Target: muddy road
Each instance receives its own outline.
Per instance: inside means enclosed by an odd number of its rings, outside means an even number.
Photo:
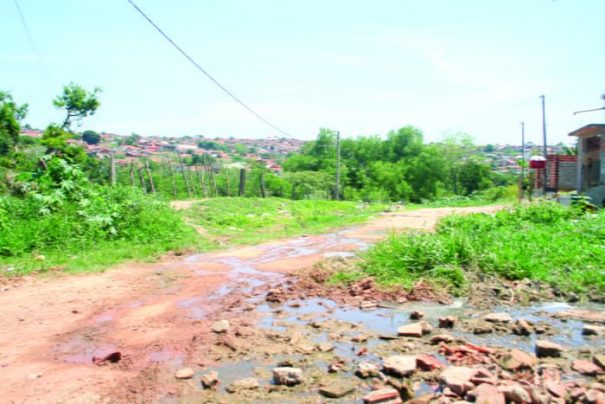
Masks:
[[[354,402],[387,380],[373,378],[368,381],[353,376],[361,360],[377,366],[384,357],[403,352],[419,354],[432,350],[443,363],[458,363],[447,358],[451,352],[432,344],[428,338],[415,342],[397,337],[397,327],[410,323],[409,315],[412,310],[424,311],[426,322],[434,324],[443,316],[469,317],[467,324],[450,333],[452,339],[482,345],[516,346],[530,351],[538,338],[534,332],[530,339],[502,334],[508,325],[490,323],[493,330],[484,334],[472,332],[480,317],[489,313],[469,310],[458,300],[449,305],[428,304],[386,305],[370,311],[342,307],[328,299],[297,297],[274,303],[265,302],[268,291],[285,281],[290,273],[310,267],[327,258],[350,256],[390,232],[406,229],[431,229],[440,217],[456,212],[493,211],[496,207],[428,209],[387,213],[364,225],[323,235],[281,240],[260,245],[204,254],[166,258],[154,264],[127,264],[93,275],[26,278],[3,285],[0,294],[0,391],[3,402],[229,402],[237,401],[320,402],[334,392],[320,390],[346,391],[341,401]],[[600,328],[589,343],[581,335],[586,324],[575,317],[554,319],[551,315],[569,307],[542,305],[518,310],[505,308],[515,318],[523,316],[556,342],[579,351],[586,345],[603,345]],[[275,385],[271,371],[278,366],[303,370],[305,382],[290,387]],[[412,388],[418,396],[436,387],[425,380],[417,380]],[[201,377],[211,386],[216,376],[220,384],[208,389],[202,388]],[[598,306],[593,323],[605,322]],[[395,386],[400,395],[404,386]]]

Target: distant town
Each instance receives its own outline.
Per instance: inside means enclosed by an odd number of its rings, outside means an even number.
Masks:
[[[68,141],[82,146],[88,155],[100,158],[108,158],[113,154],[117,165],[126,166],[139,159],[143,158],[158,162],[170,155],[178,153],[228,168],[245,168],[252,162],[262,165],[274,173],[282,172],[281,164],[288,155],[299,151],[306,141],[282,137],[271,137],[256,139],[230,137],[226,138],[215,137],[209,138],[202,135],[177,137],[144,136],[136,134],[120,135],[100,131],[97,142],[85,142],[82,137],[83,132],[79,137]],[[475,146],[468,152],[473,155],[480,155],[491,164],[494,171],[505,173],[518,173],[520,169],[518,162],[523,154],[521,145],[489,145]],[[561,143],[547,146],[548,155],[559,155],[574,154],[576,149]],[[525,146],[525,156],[543,155],[543,146],[528,141]],[[44,134],[41,130],[26,128],[21,135],[39,139]]]

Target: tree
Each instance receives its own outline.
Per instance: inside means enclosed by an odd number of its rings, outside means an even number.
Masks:
[[[5,92],[0,92],[0,156],[5,156],[11,154],[14,150],[19,140],[20,128],[20,122],[26,115],[28,106],[26,104],[18,106],[13,100],[11,95]]]
[[[94,114],[100,105],[97,95],[101,91],[99,88],[95,88],[92,92],[89,92],[82,87],[74,83],[71,83],[63,87],[63,93],[53,100],[53,105],[57,108],[66,110],[66,116],[61,128],[65,130],[70,130],[70,127],[73,121],[80,122],[83,118]]]
[[[82,133],[82,140],[88,144],[90,145],[94,145],[99,143],[101,139],[101,136],[96,132],[92,130],[87,130]]]

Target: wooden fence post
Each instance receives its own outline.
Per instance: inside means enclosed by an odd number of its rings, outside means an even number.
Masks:
[[[155,187],[149,166],[148,160],[145,160],[145,167],[148,178],[150,185],[152,193],[155,194],[156,192]]]
[[[240,197],[244,196],[245,192],[246,170],[245,172],[245,169],[240,169],[239,191],[239,195]]]

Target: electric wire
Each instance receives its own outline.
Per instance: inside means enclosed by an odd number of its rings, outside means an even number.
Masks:
[[[173,40],[149,17],[135,4],[133,0],[127,0],[143,18],[147,20],[159,33],[203,74],[235,101],[245,109],[267,125],[281,133],[289,137],[294,137],[289,134],[275,125],[255,111],[236,96],[224,86],[200,65]]]
[[[18,0],[14,0],[14,3],[18,12],[20,20],[25,31],[31,48],[36,58],[48,91],[52,94],[51,87],[51,80],[49,72],[42,58],[36,43],[27,23],[27,21]]]

